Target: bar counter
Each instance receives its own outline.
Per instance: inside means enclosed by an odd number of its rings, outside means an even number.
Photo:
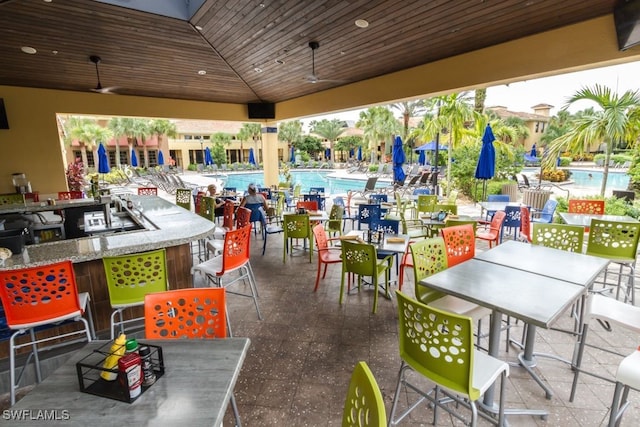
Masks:
[[[79,292],[89,292],[91,299],[91,305],[96,332],[105,332],[109,330],[109,317],[112,312],[108,294],[108,290],[102,261],[102,257],[136,253],[165,248],[166,254],[169,289],[176,289],[192,287],[192,278],[191,274],[192,260],[190,243],[213,233],[215,227],[214,223],[161,198],[153,196],[140,196],[130,195],[134,207],[131,211],[148,229],[114,233],[103,233],[93,236],[25,246],[23,253],[15,255],[5,261],[0,270],[6,270],[47,264],[69,259],[73,262]],[[2,339],[6,331],[0,331],[0,359],[8,356],[8,343]],[[129,314],[142,316],[142,308],[134,308]],[[142,209],[141,217],[137,207],[139,202]]]

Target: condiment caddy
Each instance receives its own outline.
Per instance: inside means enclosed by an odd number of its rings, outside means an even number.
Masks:
[[[128,340],[122,335],[113,342],[106,343],[80,360],[76,365],[80,391],[125,402],[132,403],[138,398],[164,374],[165,369],[162,348],[158,346],[133,340]]]

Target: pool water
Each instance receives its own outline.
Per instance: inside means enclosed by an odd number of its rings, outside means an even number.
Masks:
[[[325,192],[329,194],[337,194],[346,193],[350,190],[363,190],[367,181],[363,178],[349,178],[333,176],[328,176],[334,173],[333,171],[291,171],[292,179],[294,185],[301,184],[301,193],[308,193],[311,187],[325,187]],[[229,174],[225,181],[225,187],[234,187],[239,191],[246,189],[249,184],[253,183],[260,187],[263,186],[263,172],[245,172],[247,173]],[[391,182],[378,180],[376,184],[376,188],[387,187]],[[220,179],[220,176],[211,175],[210,177]]]
[[[574,181],[575,185],[586,187],[600,188],[602,182],[603,174],[601,171],[575,170],[571,170],[571,175],[570,179]],[[607,178],[607,189],[624,189],[628,188],[629,180],[629,175],[624,172],[615,172],[609,171]]]

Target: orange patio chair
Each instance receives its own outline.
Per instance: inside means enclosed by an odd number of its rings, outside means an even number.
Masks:
[[[498,245],[500,241],[500,236],[502,228],[502,225],[506,217],[506,213],[503,211],[497,211],[494,215],[490,223],[488,228],[479,228],[476,233],[476,238],[490,242],[489,243],[490,249],[494,244]]]
[[[296,209],[298,209],[302,208],[308,211],[317,211],[318,209],[318,202],[316,201],[298,201],[296,204]]]
[[[525,206],[520,207],[521,214],[521,218],[520,235],[519,239],[526,242],[530,243],[532,239],[531,236],[531,220],[529,208]]]
[[[337,247],[330,247],[328,244],[329,240],[335,240],[333,239],[328,239],[326,233],[322,224],[317,224],[313,229],[314,237],[318,253],[318,266],[314,291],[317,291],[319,283],[322,264],[324,264],[324,271],[322,277],[324,279],[326,275],[328,264],[342,263],[341,252],[341,248]]]
[[[598,200],[588,199],[584,200],[576,199],[570,199],[568,202],[568,213],[584,214],[597,215],[603,215],[605,212],[605,200]]]
[[[445,227],[441,229],[441,234],[444,240],[447,254],[447,262],[449,267],[451,267],[474,257],[475,255],[475,239],[474,228],[472,224],[465,224],[455,226]]]

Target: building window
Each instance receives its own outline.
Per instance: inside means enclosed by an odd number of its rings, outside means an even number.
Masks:
[[[93,168],[97,167],[94,160],[94,153],[90,150],[86,150],[87,160],[87,165],[84,166],[87,168]],[[81,151],[77,150],[76,150],[74,151],[73,152],[74,158],[81,158],[82,156]]]
[[[541,133],[544,133],[545,129],[545,124],[546,124],[545,122],[541,122]]]
[[[157,160],[157,151],[153,150],[149,150],[148,153],[149,166],[154,166],[158,165]]]
[[[536,122],[535,129],[535,133],[538,133],[539,132],[539,128],[540,122]]]

